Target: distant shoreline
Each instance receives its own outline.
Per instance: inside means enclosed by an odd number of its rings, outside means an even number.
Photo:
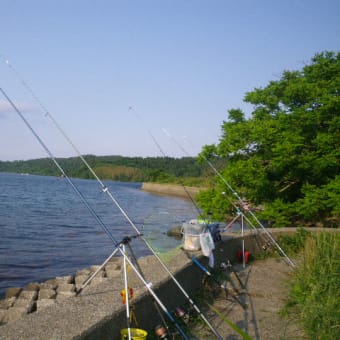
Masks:
[[[200,190],[203,190],[203,188],[193,187],[189,187],[180,185],[170,184],[161,184],[155,183],[143,182],[142,185],[141,189],[148,192],[153,193],[164,195],[174,196],[181,197],[189,199],[194,198],[198,194]]]

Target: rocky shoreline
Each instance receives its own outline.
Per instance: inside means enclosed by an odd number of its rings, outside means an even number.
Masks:
[[[74,275],[70,275],[47,280],[41,283],[35,282],[30,283],[24,287],[11,287],[7,289],[3,300],[0,300],[0,325],[13,322],[28,314],[43,310],[47,307],[63,301],[71,297],[75,297],[85,281],[89,279],[101,266],[98,265],[80,270]],[[92,286],[102,283],[106,280],[113,279],[121,274],[121,258],[114,257],[105,265],[91,281]]]

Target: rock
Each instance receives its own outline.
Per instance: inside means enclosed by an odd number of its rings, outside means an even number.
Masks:
[[[47,298],[46,299],[42,299],[37,301],[37,311],[39,311],[48,307],[52,305],[55,305],[56,304],[56,300],[55,299],[51,299]]]
[[[56,280],[49,280],[49,282],[45,282],[40,284],[40,290],[43,289],[50,289],[54,290],[58,287],[57,286]]]
[[[181,239],[183,235],[182,232],[182,226],[178,226],[168,230],[166,234],[168,235],[166,236],[175,237]]]
[[[62,283],[58,285],[57,292],[58,294],[62,292],[64,293],[65,292],[72,293],[70,292],[75,292],[75,286],[74,284]]]
[[[91,270],[89,268],[85,268],[85,269],[80,270],[76,272],[76,276],[84,275],[85,277],[85,275],[89,276],[91,274]]]
[[[38,300],[53,299],[55,299],[56,295],[57,295],[56,291],[54,289],[44,288],[42,289],[40,289],[39,294]]]
[[[114,263],[121,266],[123,262],[123,258],[122,256],[116,257],[118,256],[115,256],[111,258],[107,264],[111,264]]]
[[[4,322],[13,322],[19,319],[23,316],[27,314],[27,311],[25,307],[13,307],[9,309],[8,309],[4,317]]]
[[[10,297],[12,298],[3,299],[5,300],[0,300],[0,310],[5,310],[13,306],[14,303],[16,299],[16,297]]]
[[[31,291],[23,290],[19,295],[18,299],[23,299],[27,300],[32,301],[37,299],[38,293],[37,291]]]
[[[119,265],[115,264],[107,264],[105,268],[106,276],[109,278],[113,278],[119,275],[120,275],[121,271],[121,267]]]
[[[66,284],[74,283],[74,276],[72,275],[67,275],[69,276],[57,277],[56,278],[56,282],[59,286],[59,283],[68,283]]]
[[[1,309],[0,310],[0,325],[6,323],[5,318],[7,315],[7,310]]]
[[[101,266],[102,265],[93,265],[90,267],[91,273],[93,273],[98,270]],[[102,271],[104,270],[103,268]]]
[[[76,293],[75,292],[67,291],[62,291],[58,293],[56,299],[58,301],[62,301],[68,299],[68,298],[76,296]]]
[[[30,284],[26,285],[24,289],[28,291],[38,291],[40,288],[40,284],[35,282],[31,282],[33,283],[28,283]]]
[[[17,298],[15,302],[13,307],[10,309],[20,307],[25,308],[26,312],[29,313],[30,313],[35,310],[35,301],[30,300],[21,298]]]
[[[23,288],[15,287],[9,287],[11,288],[7,288],[6,291],[5,298],[17,297],[21,291],[22,289]]]
[[[87,274],[83,275],[77,275],[75,278],[75,285],[78,290],[82,285],[89,277],[89,275],[85,275]]]
[[[98,275],[99,276],[95,276],[91,282],[92,284],[93,285],[97,284],[102,283],[108,280],[108,279],[109,278],[105,277]]]
[[[53,289],[56,289],[58,284],[58,282],[56,278],[52,279],[50,279],[46,281],[42,284],[41,283],[41,288],[44,285],[50,285],[54,287]]]
[[[112,270],[120,270],[121,268],[121,264],[116,262],[108,262],[105,267],[105,271],[107,271],[107,269]]]

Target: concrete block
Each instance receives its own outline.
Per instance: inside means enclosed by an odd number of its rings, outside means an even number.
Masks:
[[[97,285],[96,284],[102,283],[108,280],[108,278],[107,277],[97,276],[91,281],[92,286],[93,285]]]
[[[85,269],[80,270],[76,272],[76,276],[83,275],[88,275],[88,277],[91,273],[91,270],[89,268],[85,268]]]
[[[12,322],[13,322],[19,319],[23,316],[27,314],[27,312],[26,308],[22,307],[12,307],[6,311],[5,310],[6,314],[4,318],[4,321],[9,323]]]
[[[85,274],[83,275],[77,275],[75,278],[75,284],[77,289],[81,287],[81,286],[89,277],[89,275]]]
[[[5,310],[13,306],[14,303],[17,298],[15,297],[10,297],[12,298],[3,299],[5,300],[0,300],[0,310]]]
[[[54,290],[58,287],[57,286],[56,280],[48,280],[51,282],[45,282],[40,284],[40,290],[43,289],[50,289]]]
[[[1,310],[0,308],[0,325],[6,323],[5,318],[5,317],[7,314],[7,310]]]
[[[38,292],[36,291],[32,291],[22,290],[24,291],[20,291],[22,292],[20,293],[18,298],[23,299],[25,299],[31,301],[36,300],[38,296]]]
[[[115,264],[121,267],[123,264],[123,257],[121,256],[117,257],[115,257],[111,258],[107,264],[108,265]]]
[[[104,277],[106,276],[105,269],[106,268],[102,268],[96,275],[97,276]],[[100,266],[93,266],[90,268],[95,267],[98,267],[93,269],[95,270],[91,270],[90,276],[91,275],[93,275],[97,270]]]
[[[43,310],[44,309],[48,307],[56,304],[56,300],[54,299],[50,299],[46,298],[48,299],[42,299],[37,301],[37,311]]]
[[[56,288],[58,284],[58,282],[56,278],[52,278],[54,279],[50,279],[41,284],[41,286],[46,285],[51,285],[55,288],[52,289],[56,289]]]
[[[102,265],[92,265],[90,268],[91,273],[93,273],[98,270],[101,266]],[[101,269],[104,270],[104,268]]]
[[[59,286],[60,283],[67,283],[69,284],[74,282],[74,275],[67,275],[69,276],[57,277],[56,278],[56,282]]]
[[[29,299],[24,299],[19,297],[15,302],[13,307],[10,308],[16,308],[20,307],[25,308],[27,313],[30,313],[34,311],[36,306],[35,303],[35,301],[27,300]]]
[[[118,262],[109,262],[105,267],[106,276],[109,278],[113,278],[116,277],[121,274],[122,270],[122,268]]]
[[[24,290],[31,291],[38,291],[40,288],[40,284],[35,282],[32,282],[28,284],[24,287]]]
[[[113,269],[109,268],[107,269],[106,270],[106,276],[109,278],[114,278],[120,275],[121,273],[121,269]]]
[[[58,301],[62,301],[67,299],[71,297],[75,297],[76,295],[76,293],[74,292],[66,291],[62,291],[58,293],[56,299]]]
[[[121,267],[120,263],[114,262],[108,262],[105,266],[105,270],[120,270],[121,268]]]
[[[38,300],[51,299],[55,299],[56,295],[57,295],[56,291],[54,289],[44,288],[42,289],[40,289],[39,293]]]
[[[5,298],[17,297],[21,291],[22,289],[23,288],[15,287],[11,287],[6,289]]]
[[[62,283],[58,285],[57,292],[58,294],[62,292],[74,292],[75,290],[75,285],[73,284],[66,283]]]

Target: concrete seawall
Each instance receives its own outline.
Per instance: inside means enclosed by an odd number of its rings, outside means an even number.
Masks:
[[[168,184],[147,183],[143,183],[141,189],[148,192],[165,195],[169,195],[181,197],[186,198],[190,198],[190,197],[194,198],[202,188],[194,187],[190,187],[178,185]]]
[[[24,315],[16,321],[2,325],[0,329],[0,339],[90,339],[120,339],[120,330],[126,327],[125,307],[122,303],[120,293],[124,286],[121,264],[122,257],[114,258],[115,268],[115,274],[102,278],[100,283],[88,285],[79,297],[71,296],[66,299],[61,299],[43,309]],[[186,299],[153,256],[143,257],[138,261],[146,280],[169,311],[185,303]],[[208,259],[202,256],[200,252],[186,252],[178,248],[173,251],[166,262],[167,266],[191,297],[198,292],[205,274],[190,260],[191,255],[195,255],[206,266]],[[134,296],[133,300],[135,315],[140,327],[153,334],[154,326],[162,322],[156,310],[154,300],[147,291],[145,287],[134,273],[129,271],[129,286],[134,288]],[[242,244],[241,234],[223,234],[222,241],[217,244],[214,252],[215,258],[215,266],[219,267],[221,263],[230,260],[233,264],[236,260],[236,255]],[[248,231],[245,236],[245,245],[247,250],[254,254],[263,251],[263,239],[260,232]],[[272,235],[295,232],[294,228],[272,230]]]

